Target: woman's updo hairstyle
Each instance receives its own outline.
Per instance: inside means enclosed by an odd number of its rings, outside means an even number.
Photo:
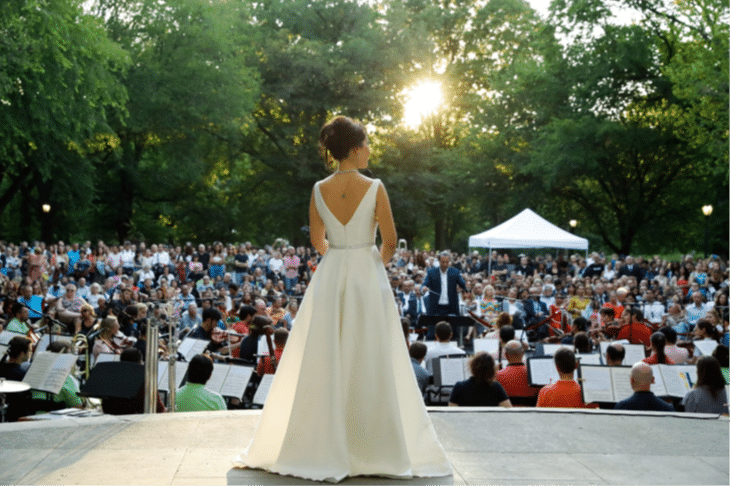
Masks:
[[[362,146],[367,138],[365,128],[359,123],[347,117],[342,116],[338,116],[322,127],[319,137],[319,145],[324,152],[325,162],[328,167],[334,168],[335,162],[330,160],[330,157],[336,161],[341,161],[347,157],[351,149]]]

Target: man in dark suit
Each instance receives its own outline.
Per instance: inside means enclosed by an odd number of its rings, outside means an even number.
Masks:
[[[537,324],[546,319],[550,316],[550,312],[545,304],[539,300],[540,288],[534,287],[529,289],[529,293],[528,298],[523,301],[524,317],[524,323],[526,327]],[[536,330],[538,339],[542,339],[549,336],[549,331],[547,328],[547,324],[545,324]]]
[[[637,284],[641,280],[642,274],[641,270],[640,265],[636,264],[632,256],[627,256],[625,261],[625,265],[619,268],[618,275],[619,277],[624,276],[634,276],[637,280]]]
[[[421,290],[425,295],[428,294],[428,315],[445,316],[459,314],[459,299],[456,288],[458,286],[466,291],[466,285],[458,270],[450,266],[450,255],[446,252],[442,252],[439,256],[439,267],[429,269],[427,275]]]

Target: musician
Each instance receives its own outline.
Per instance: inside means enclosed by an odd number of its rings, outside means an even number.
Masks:
[[[177,390],[175,402],[175,410],[181,412],[202,411],[227,410],[226,402],[220,394],[207,390],[204,386],[210,378],[214,368],[212,360],[204,355],[198,354],[191,359],[188,367],[186,384]]]
[[[136,395],[132,398],[104,398],[102,401],[102,409],[105,414],[112,415],[143,414],[145,407],[145,387],[141,385]],[[120,355],[120,362],[127,362],[136,363],[141,365],[143,355],[137,348],[129,348],[123,350]],[[158,395],[156,405],[156,413],[162,413],[166,412],[166,408]]]
[[[621,366],[625,357],[625,349],[622,344],[618,342],[614,342],[609,345],[606,349],[605,355],[606,361],[606,366]]]
[[[27,307],[18,302],[14,302],[11,307],[11,312],[12,318],[5,327],[5,331],[8,331],[25,335],[29,335],[33,330],[33,328],[29,321],[29,311]]]
[[[577,365],[577,361],[574,352],[567,348],[561,348],[556,351],[554,358],[555,365],[560,377],[559,381],[550,385],[543,387],[538,394],[537,407],[583,408],[587,408],[582,398],[581,386],[575,381],[573,375]]]
[[[217,308],[210,307],[203,310],[202,317],[202,321],[201,325],[195,328],[189,333],[187,337],[197,339],[206,340],[210,341],[206,349],[207,351],[214,352],[221,350],[224,342],[213,339],[213,331],[217,328],[218,324],[222,317],[221,313]]]
[[[440,356],[453,355],[465,355],[466,353],[461,349],[453,345],[450,341],[453,335],[452,328],[450,324],[446,321],[441,321],[435,325],[435,331],[436,343],[429,348],[427,355],[425,359],[426,363],[426,369],[431,375],[433,372],[432,361]]]
[[[275,330],[273,337],[275,363],[279,364],[289,333],[289,331],[285,328],[279,328]],[[274,374],[276,371],[275,365],[271,360],[271,356],[262,356],[259,361],[255,373],[261,377],[265,374]]]
[[[30,339],[20,336],[15,336],[9,341],[6,353],[0,361],[0,377],[8,380],[17,381],[22,381],[26,374],[30,366],[29,360],[32,355],[32,349]],[[9,422],[16,421],[21,417],[31,414],[31,408],[30,404],[31,394],[29,390],[21,393],[10,393],[6,394],[6,403],[7,407],[5,416],[5,420]]]
[[[489,354],[484,352],[479,352],[471,359],[470,364],[471,377],[454,385],[449,401],[449,406],[499,406],[511,409],[512,405],[504,389],[495,379],[495,366],[493,357]]]
[[[255,356],[258,351],[258,342],[260,337],[266,333],[271,331],[271,322],[268,317],[256,314],[251,320],[249,326],[249,333],[243,340],[240,345],[239,358],[248,362],[255,363]]]
[[[78,396],[79,388],[79,384],[71,372],[67,377],[59,393],[52,395],[46,392],[38,391],[32,391],[33,409],[36,413],[43,412],[48,412],[65,408],[83,408],[83,400]],[[71,345],[67,342],[57,340],[50,343],[47,348],[47,351],[60,354],[66,354],[71,353]]]
[[[98,322],[95,312],[93,308],[90,304],[84,304],[81,309],[81,324],[79,332],[81,334],[88,336],[95,331],[95,327]]]
[[[426,387],[428,386],[430,378],[429,374],[422,365],[424,359],[425,359],[428,349],[424,343],[420,341],[415,341],[409,345],[409,355],[411,359],[411,362],[419,389],[423,395],[426,391]]]
[[[504,352],[507,362],[506,366],[497,372],[496,379],[502,386],[513,405],[534,406],[536,403],[536,399],[539,389],[529,386],[529,381],[526,366],[524,362],[524,348],[521,342],[513,339],[507,342],[504,346]]]
[[[439,256],[439,267],[429,269],[424,283],[420,289],[424,294],[429,293],[428,306],[428,315],[445,316],[459,314],[459,299],[456,288],[457,286],[467,291],[465,282],[457,269],[450,266],[450,257],[448,252],[442,252]]]
[[[98,358],[98,354],[120,354],[124,348],[121,344],[117,343],[115,339],[119,334],[119,323],[116,317],[112,316],[109,316],[102,321],[100,327],[100,332],[97,336],[94,343],[92,353],[95,359]]]
[[[677,341],[678,337],[676,331],[671,327],[665,326],[658,331],[665,335],[666,343],[664,350],[665,355],[675,363],[679,365],[688,363],[690,359],[690,351],[686,348],[677,346]]]
[[[666,364],[671,365],[675,364],[671,359],[666,356],[665,351],[666,339],[664,334],[660,332],[652,333],[650,338],[652,354],[642,361],[650,365],[657,364]]]
[[[529,289],[529,293],[527,297],[523,302],[524,316],[524,323],[526,327],[536,326],[549,317],[550,313],[547,307],[539,300],[539,288],[533,287]],[[540,338],[539,332],[537,337]]]
[[[652,368],[647,363],[639,362],[633,365],[631,371],[631,386],[634,392],[632,396],[616,403],[613,409],[620,410],[657,411],[665,411],[670,412],[675,410],[671,405],[656,397],[650,389],[654,380]]]

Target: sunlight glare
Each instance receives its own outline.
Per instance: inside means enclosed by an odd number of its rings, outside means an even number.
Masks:
[[[419,83],[413,88],[406,91],[407,100],[404,106],[404,121],[407,126],[411,128],[416,128],[422,123],[423,119],[437,111],[442,102],[442,96],[440,83],[429,81]]]

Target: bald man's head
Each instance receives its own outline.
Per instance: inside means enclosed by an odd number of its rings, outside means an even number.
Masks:
[[[650,391],[650,387],[654,380],[652,369],[647,363],[642,362],[638,362],[632,366],[631,373],[631,386],[634,391]]]
[[[509,340],[505,345],[505,356],[510,363],[517,363],[521,362],[524,354],[524,350],[521,342],[516,340]]]

